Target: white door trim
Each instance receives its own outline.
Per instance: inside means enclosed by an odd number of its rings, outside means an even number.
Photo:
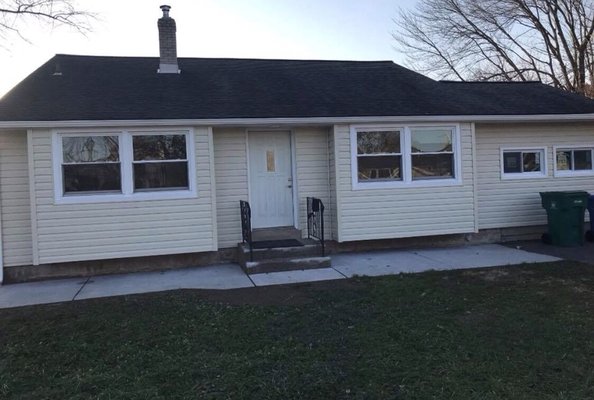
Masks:
[[[291,147],[290,151],[291,157],[292,188],[293,202],[293,212],[294,224],[293,224],[296,229],[299,229],[299,210],[298,187],[298,179],[296,161],[296,136],[293,130],[289,130]]]
[[[246,164],[248,197],[248,202],[252,205],[252,187],[250,175],[250,158],[249,135],[250,132],[288,132],[290,136],[290,142],[291,150],[290,148],[291,159],[292,187],[293,209],[293,226],[297,229],[299,229],[299,218],[298,185],[296,162],[296,143],[294,131],[293,129],[271,128],[245,128],[245,146],[247,165]]]

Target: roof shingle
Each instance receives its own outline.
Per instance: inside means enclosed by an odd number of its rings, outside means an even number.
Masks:
[[[159,58],[56,55],[0,99],[0,121],[132,120],[151,119],[205,119],[307,117],[498,115],[571,114],[594,113],[594,101],[538,83],[485,83],[439,82],[388,61],[373,62],[179,58],[180,74],[157,74]],[[57,63],[62,75],[54,74]]]

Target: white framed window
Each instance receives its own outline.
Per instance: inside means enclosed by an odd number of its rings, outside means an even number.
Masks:
[[[454,131],[450,128],[411,128],[411,158],[412,180],[454,179],[456,175],[455,170],[455,160],[453,144],[454,136]]]
[[[88,135],[62,135],[61,156],[61,171],[63,192],[65,195],[85,193],[122,193],[121,176],[120,145],[120,133],[103,133]]]
[[[403,186],[433,186],[456,185],[462,183],[461,175],[459,126],[423,125],[411,125],[407,126],[351,126],[351,151],[352,183],[353,189],[389,188]]]
[[[402,172],[402,130],[398,129],[389,129],[368,130],[361,130],[356,132],[357,150],[357,172],[358,182],[380,182],[401,181],[403,177]]]
[[[594,175],[594,165],[593,161],[594,157],[594,145],[590,146],[576,146],[554,147],[554,172],[555,176],[575,176]]]
[[[501,175],[502,179],[519,179],[542,178],[547,177],[547,161],[546,157],[547,151],[547,147],[542,148],[501,148]]]
[[[54,131],[52,140],[54,185],[55,199],[56,203],[84,203],[116,201],[153,200],[197,197],[193,133],[191,129],[164,130],[78,131]]]
[[[133,192],[141,192],[175,190],[189,190],[189,177],[187,139],[187,135],[182,133],[170,133],[166,134],[160,133],[132,133],[133,165]]]

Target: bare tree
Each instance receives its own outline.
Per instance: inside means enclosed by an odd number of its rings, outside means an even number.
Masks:
[[[570,91],[589,94],[594,74],[594,0],[420,0],[414,10],[401,10],[396,21],[396,30],[393,34],[398,49],[407,55],[408,62],[413,68],[441,79],[518,80],[539,80]]]
[[[52,27],[57,26],[67,26],[75,29],[82,33],[86,32],[90,29],[89,20],[93,15],[89,12],[77,9],[75,4],[75,0],[0,0],[0,39],[4,42],[10,35],[16,35],[22,39],[27,40],[23,32],[27,25],[34,22],[47,24]],[[0,47],[6,47],[1,42]]]

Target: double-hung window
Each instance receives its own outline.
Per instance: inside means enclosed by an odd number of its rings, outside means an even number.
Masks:
[[[555,175],[561,176],[578,175],[590,175],[594,173],[593,160],[594,148],[555,148]]]
[[[411,129],[412,180],[441,179],[454,178],[455,172],[453,142],[453,133],[452,129],[443,128],[439,129]]]
[[[88,193],[121,193],[121,165],[119,151],[120,147],[118,135],[104,134],[106,135],[80,136],[62,136],[62,155],[61,172],[63,179],[63,194]]]
[[[151,135],[143,134],[134,134],[132,138],[133,148],[133,161],[134,191],[141,191],[183,189],[189,189],[189,179],[187,153],[186,134],[174,134],[170,135],[156,134]]]
[[[546,148],[530,149],[509,148],[509,149],[501,149],[501,160],[502,178],[507,179],[514,179],[546,177],[547,173],[546,164]]]
[[[98,202],[109,201],[166,199],[196,197],[193,139],[189,129],[176,131],[147,131],[87,132],[67,133],[55,132],[53,141],[55,198],[57,203]]]
[[[402,180],[402,163],[401,140],[401,131],[397,130],[369,130],[369,131],[357,131],[357,170],[358,180],[367,182],[376,181],[397,181]]]
[[[385,188],[410,185],[415,186],[426,186],[460,184],[459,152],[458,148],[459,136],[457,127],[447,126],[405,126],[403,127],[351,127],[352,175],[354,189]]]

